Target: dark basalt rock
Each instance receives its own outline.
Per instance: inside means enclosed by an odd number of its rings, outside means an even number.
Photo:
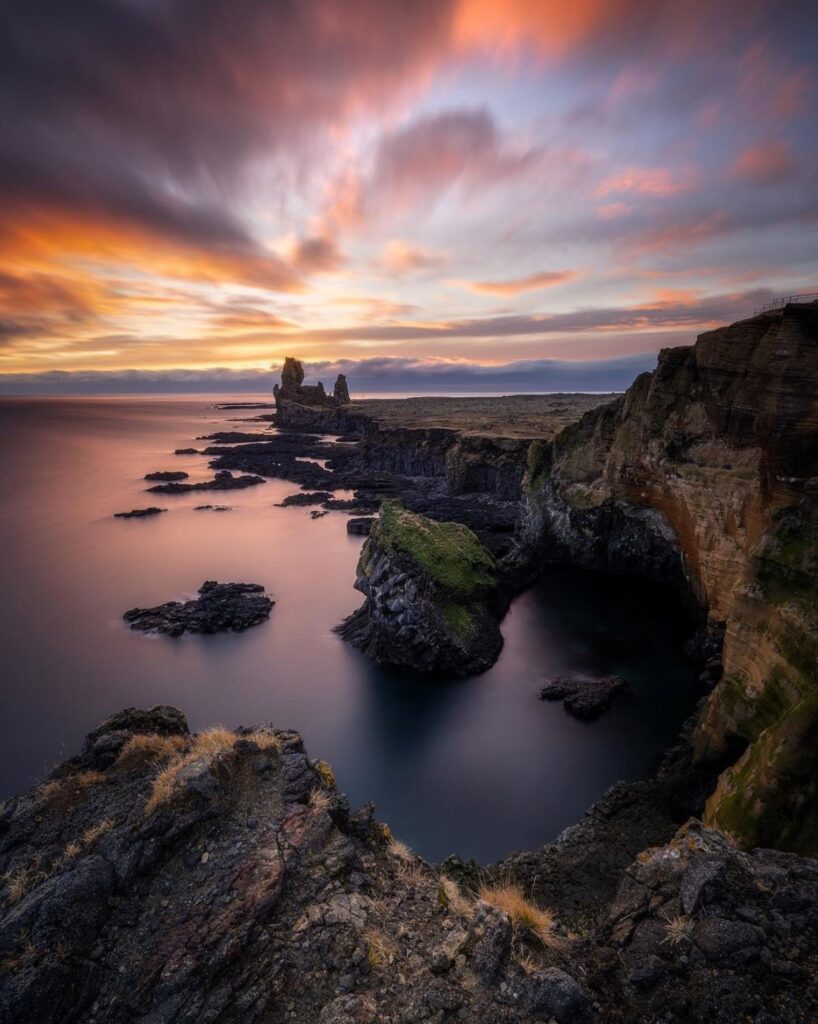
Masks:
[[[127,512],[115,513],[113,517],[126,519],[133,518],[141,518],[153,516],[168,510],[150,505],[150,507],[143,508],[141,509],[133,509]]]
[[[191,484],[181,483],[174,481],[154,485],[146,490],[153,492],[175,494],[186,493],[194,491],[227,490],[241,489],[267,482],[262,477],[254,475],[243,475],[235,478],[228,470],[217,471],[212,480]]]
[[[346,528],[348,533],[354,535],[369,536],[373,523],[377,521],[375,517],[354,517],[347,520]]]
[[[278,503],[277,507],[304,506],[320,504],[332,498],[332,492],[324,491],[316,492],[301,492],[285,497],[282,502]]]
[[[503,645],[498,623],[503,607],[498,569],[494,559],[467,527],[452,523],[437,523],[407,511],[397,500],[384,500],[379,519],[374,522],[358,561],[356,586],[368,600],[338,627],[339,633],[378,663],[430,674],[466,675],[485,671],[494,663]]]
[[[144,479],[148,481],[178,481],[188,478],[189,474],[184,471],[155,471],[145,475]]]
[[[311,519],[315,520],[323,517],[329,514],[328,510],[311,510],[309,513]]]
[[[540,699],[550,701],[561,700],[566,711],[577,718],[588,720],[596,718],[609,709],[614,699],[628,688],[624,678],[614,675],[595,679],[575,677],[553,679],[546,683],[540,691]]]
[[[195,506],[193,510],[198,511],[207,510],[219,512],[228,511],[232,511],[232,506],[208,504]]]
[[[242,631],[267,619],[274,603],[265,593],[263,585],[244,583],[220,583],[213,581],[206,581],[199,590],[199,599],[183,602],[173,601],[151,608],[134,608],[124,613],[123,617],[132,629],[148,632],[156,632],[178,637],[186,632],[203,633],[208,634],[223,631]]]
[[[174,452],[175,455],[195,455],[202,454],[202,452],[195,448],[189,447],[187,448],[183,448],[175,449]]]
[[[555,948],[543,948],[527,929],[490,904],[460,892],[465,909],[455,909],[436,869],[418,857],[389,847],[389,831],[373,819],[371,804],[351,815],[348,801],[335,787],[329,766],[308,757],[299,734],[267,725],[194,737],[175,707],[122,710],[89,734],[79,754],[53,770],[49,782],[9,799],[0,815],[0,1016],[1,1024],[133,1024],[135,1020],[178,1024],[292,1021],[308,1024],[374,1024],[381,1021],[478,1022],[488,1024],[640,1024],[651,1021],[679,1024],[810,1024],[818,1018],[818,862],[769,850],[739,851],[726,837],[691,820],[647,849],[609,842],[620,859],[614,880],[600,884],[598,863],[573,830],[530,857],[560,850],[551,867],[551,899],[543,899],[544,861],[530,881],[511,860],[489,876],[520,884],[529,900],[556,910]],[[581,933],[573,942],[563,938],[573,918],[564,894],[582,890]],[[608,798],[598,820],[608,826],[618,811]]]

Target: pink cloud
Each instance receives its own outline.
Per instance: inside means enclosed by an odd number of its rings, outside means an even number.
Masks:
[[[628,167],[607,177],[594,190],[593,195],[597,198],[604,198],[611,195],[630,193],[653,197],[666,197],[686,191],[690,188],[690,183],[685,180],[674,179],[669,170],[662,168]]]
[[[735,176],[758,186],[766,186],[779,184],[791,178],[795,171],[795,163],[788,144],[780,141],[771,141],[744,150],[738,157],[732,166],[731,173]]]

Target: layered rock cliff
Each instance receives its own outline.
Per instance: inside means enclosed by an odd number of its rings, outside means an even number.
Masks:
[[[524,543],[532,558],[560,558],[588,565],[683,581],[706,614],[711,627],[724,626],[724,677],[709,696],[696,730],[694,745],[698,759],[743,755],[722,777],[707,807],[707,820],[745,841],[818,853],[818,622],[815,596],[818,577],[818,304],[795,304],[700,336],[694,346],[662,351],[656,371],[640,376],[626,395],[565,429],[550,446],[533,446],[529,458]]]

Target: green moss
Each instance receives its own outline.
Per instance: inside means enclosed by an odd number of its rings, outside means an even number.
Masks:
[[[449,603],[445,605],[443,612],[444,619],[450,631],[467,642],[473,636],[475,628],[474,620],[472,615],[466,607],[453,603]]]
[[[495,560],[472,531],[463,525],[454,523],[438,523],[406,510],[399,501],[388,499],[383,502],[379,520],[373,526],[371,540],[385,549],[397,552],[411,559],[434,583],[456,599],[453,603],[458,605],[477,597],[497,584],[497,573]],[[369,555],[362,555],[362,565],[366,565]],[[462,616],[458,612],[458,621],[462,624]]]
[[[546,474],[550,464],[550,447],[538,440],[533,440],[529,446],[527,453],[527,460],[526,471],[523,485],[526,490],[534,491]]]
[[[758,845],[786,849],[813,856],[818,852],[818,779],[815,774],[818,763],[818,695],[813,695],[790,709],[774,726],[762,733],[735,768],[729,772],[726,790],[710,814],[713,822],[749,847]]]

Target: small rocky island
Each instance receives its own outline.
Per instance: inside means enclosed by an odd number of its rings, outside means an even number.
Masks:
[[[595,719],[609,709],[615,698],[627,690],[627,682],[619,676],[614,675],[600,678],[565,677],[549,680],[542,688],[539,695],[541,700],[550,701],[562,701],[565,710],[574,717],[586,720]]]
[[[164,634],[175,637],[180,636],[186,632],[210,634],[223,631],[239,632],[268,619],[274,603],[265,593],[264,585],[249,583],[219,583],[215,581],[207,581],[198,589],[199,598],[183,602],[173,601],[150,608],[134,608],[124,613],[123,618],[131,629]]]
[[[386,499],[378,519],[373,522],[359,560],[355,587],[367,596],[364,604],[339,627],[339,632],[380,664],[414,669],[421,672],[466,675],[483,671],[493,664],[502,646],[497,607],[501,604],[497,566],[492,555],[465,525],[454,523],[437,523],[407,511],[399,501]]]

